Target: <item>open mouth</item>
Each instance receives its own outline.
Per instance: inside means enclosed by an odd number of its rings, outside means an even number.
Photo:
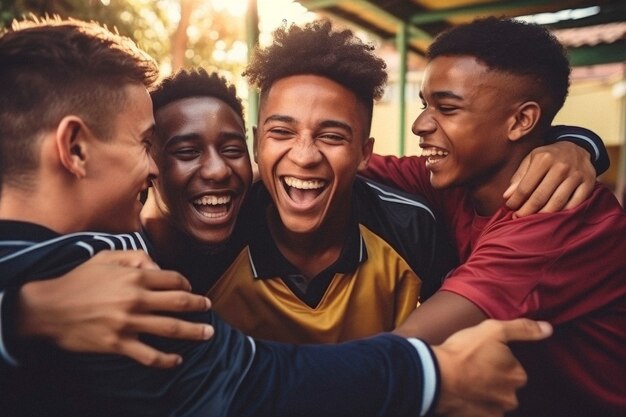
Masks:
[[[210,219],[216,219],[227,216],[229,214],[232,204],[232,196],[228,193],[223,195],[205,195],[193,201],[193,205],[197,212],[203,216]]]
[[[438,163],[447,157],[449,153],[448,151],[439,148],[433,147],[426,147],[422,149],[421,156],[427,158],[427,164],[432,165]]]
[[[289,176],[282,177],[282,178],[283,185],[286,192],[293,201],[300,204],[310,202],[316,199],[322,192],[326,185],[326,181],[315,179],[304,180]]]

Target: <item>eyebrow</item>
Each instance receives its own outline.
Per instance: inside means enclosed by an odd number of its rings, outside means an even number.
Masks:
[[[433,93],[432,94],[433,97],[439,99],[443,99],[447,98],[450,99],[463,100],[463,97],[456,94],[451,91],[437,91]],[[424,97],[422,92],[420,90],[419,95],[420,99],[424,100]]]
[[[176,143],[184,141],[194,141],[201,140],[202,135],[194,132],[171,136],[166,139],[164,146],[168,146],[173,143]],[[240,132],[234,131],[222,131],[219,135],[227,139],[237,139],[246,142],[246,135]]]
[[[341,128],[347,130],[351,135],[353,132],[351,126],[346,123],[340,121],[334,120],[325,120],[320,123],[320,127],[332,127]]]
[[[353,132],[352,127],[348,124],[344,122],[336,120],[325,120],[319,123],[319,127],[325,128],[330,127],[334,127],[341,128],[347,130],[351,135]],[[264,125],[270,122],[275,121],[287,123],[291,124],[295,124],[296,120],[291,116],[283,115],[278,114],[269,116],[265,119],[263,123]]]
[[[269,116],[265,119],[263,123],[264,125],[270,122],[275,121],[288,123],[293,124],[296,122],[294,118],[289,116],[277,114],[278,115],[273,115]]]
[[[195,133],[187,133],[189,134],[184,134],[176,135],[168,137],[165,141],[164,146],[168,146],[173,143],[177,143],[183,141],[197,140],[199,139],[199,135]]]

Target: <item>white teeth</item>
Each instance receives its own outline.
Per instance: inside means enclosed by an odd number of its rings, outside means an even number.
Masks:
[[[210,195],[208,196],[204,196],[198,199],[194,200],[194,205],[223,205],[228,203],[232,200],[230,195],[220,196]]]
[[[291,177],[285,177],[285,182],[288,186],[293,187],[299,189],[319,189],[324,186],[324,182],[319,180],[301,180],[297,178]]]
[[[224,217],[224,213],[210,213],[200,212],[201,215],[207,218],[212,219],[223,217]]]
[[[448,155],[448,151],[443,150],[435,148],[424,148],[421,155],[425,157],[436,156],[446,156]]]

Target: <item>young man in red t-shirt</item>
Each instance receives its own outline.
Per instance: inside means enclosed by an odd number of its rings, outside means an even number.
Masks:
[[[476,324],[487,318],[507,319],[521,317],[548,320],[555,326],[555,337],[536,346],[520,346],[518,352],[530,374],[530,384],[520,395],[519,416],[626,416],[626,261],[625,254],[626,217],[614,196],[604,186],[596,185],[591,197],[581,204],[553,214],[540,213],[519,218],[503,204],[503,196],[520,161],[543,143],[542,138],[567,96],[570,69],[563,48],[553,36],[539,26],[492,18],[488,18],[457,27],[440,36],[429,49],[427,66],[420,93],[425,109],[413,123],[413,132],[420,137],[423,158],[373,158],[368,173],[411,192],[423,194],[441,210],[455,238],[462,264],[447,277],[440,291],[418,308],[399,331],[435,342],[462,328]]]

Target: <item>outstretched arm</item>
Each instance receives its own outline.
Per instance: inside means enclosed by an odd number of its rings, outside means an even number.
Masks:
[[[519,340],[533,341],[547,338],[551,332],[550,324],[518,319],[507,322],[488,320],[482,324],[459,332],[431,350],[421,340],[409,339],[414,348],[400,338],[393,338],[387,335],[336,345],[290,347],[285,345],[258,342],[256,358],[234,401],[230,415],[317,416],[418,416],[431,415],[433,409],[442,417],[468,417],[501,416],[517,406],[516,391],[526,383],[526,374],[507,346],[508,341]]]
[[[177,273],[159,269],[144,251],[105,251],[98,254],[88,261],[59,278],[27,283],[20,290],[17,303],[18,319],[15,330],[18,339],[37,337],[50,340],[60,347],[70,351],[98,353],[113,353],[128,356],[143,364],[158,367],[173,367],[183,359],[180,355],[162,352],[140,341],[138,335],[145,333],[166,337],[196,340],[209,339],[213,333],[212,327],[206,324],[193,323],[162,315],[156,312],[206,311],[210,306],[208,298],[190,293],[191,288],[187,280]]]
[[[405,337],[416,337],[424,340],[428,343],[435,344],[441,343],[454,333],[465,328],[477,325],[484,321],[487,317],[477,306],[465,298],[452,292],[440,290],[414,310],[404,322],[392,332]]]

